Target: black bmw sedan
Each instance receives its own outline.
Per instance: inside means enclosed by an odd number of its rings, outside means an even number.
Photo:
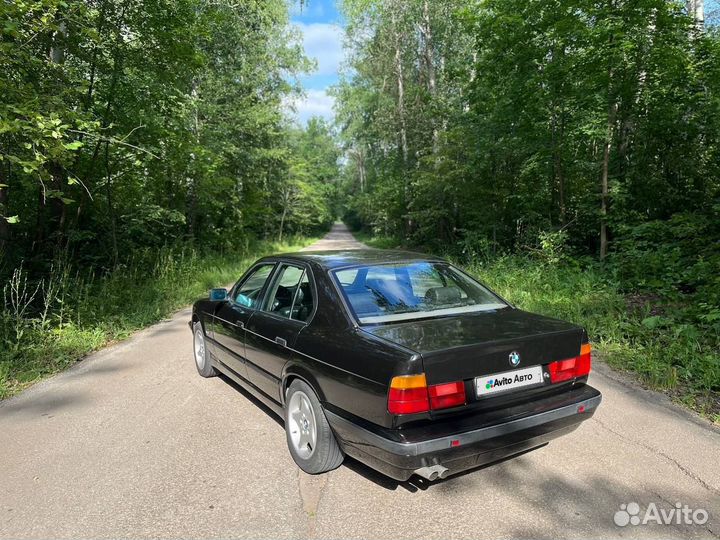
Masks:
[[[602,395],[587,383],[591,362],[591,349],[585,329],[566,322],[522,311],[446,261],[411,252],[374,250],[293,253],[267,257],[256,262],[231,289],[212,289],[209,298],[195,302],[191,319],[196,367],[203,378],[224,373],[284,418],[289,451],[301,470],[317,474],[337,468],[347,454],[397,480],[406,480],[414,474],[433,480],[543,446],[553,439],[571,432],[596,411]]]

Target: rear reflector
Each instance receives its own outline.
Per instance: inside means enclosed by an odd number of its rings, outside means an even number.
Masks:
[[[435,385],[428,387],[425,374],[418,375],[398,376],[392,379],[388,395],[388,411],[392,414],[414,414],[464,405],[466,402],[464,381],[459,381]]]
[[[591,347],[589,343],[581,345],[580,355],[576,357],[564,360],[553,362],[548,365],[548,371],[550,375],[551,382],[555,383],[569,380],[574,378],[586,376],[590,373],[591,367]]]
[[[448,383],[430,386],[428,390],[430,397],[430,407],[433,409],[441,409],[464,405],[466,401],[465,394],[465,387],[463,381]]]

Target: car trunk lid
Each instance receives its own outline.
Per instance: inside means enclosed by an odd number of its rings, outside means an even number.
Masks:
[[[506,308],[497,311],[397,323],[362,328],[368,332],[421,354],[428,385],[464,380],[543,364],[578,356],[584,333],[582,328],[566,322],[512,308]],[[519,362],[516,366],[509,360],[512,353],[519,355]]]

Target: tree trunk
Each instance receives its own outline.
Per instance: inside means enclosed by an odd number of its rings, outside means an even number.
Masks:
[[[192,167],[193,172],[187,177],[188,181],[188,187],[186,205],[186,215],[188,235],[193,240],[195,235],[197,217],[198,195],[198,180],[196,177],[199,166]],[[195,148],[199,150],[201,141],[201,131],[202,127],[200,118],[199,103],[199,94],[198,90],[199,82],[197,80],[193,82],[191,94],[194,104],[193,122],[191,128],[194,138]],[[191,162],[195,162],[195,153],[191,153]]]
[[[117,226],[116,213],[114,205],[113,191],[111,169],[109,161],[109,142],[105,142],[106,184],[106,195],[108,208],[110,217],[111,235],[113,254],[114,267],[117,266],[119,254],[117,239]]]
[[[65,54],[66,46],[65,41],[67,38],[68,32],[66,23],[63,21],[58,24],[58,29],[55,33],[49,55],[51,64],[63,64],[65,60]]]
[[[113,68],[111,80],[109,87],[107,101],[105,109],[101,119],[100,128],[101,132],[107,128],[110,123],[110,115],[114,102],[116,89],[118,84],[123,65],[123,57],[120,46],[123,39],[122,32],[122,27],[124,23],[125,7],[123,7],[114,30],[115,38],[115,48],[113,52]],[[92,156],[88,162],[88,166],[86,171],[84,171],[83,182],[86,186],[89,182],[89,179],[93,173],[95,164],[100,151],[103,140],[99,137],[95,144]],[[87,98],[92,98],[91,93]]]
[[[606,138],[604,143],[603,158],[601,181],[601,215],[600,238],[600,259],[602,260],[606,257],[608,249],[607,212],[608,204],[608,195],[610,152],[617,108],[617,104],[613,101],[609,106]]]
[[[396,10],[400,9],[395,3],[391,8],[391,16],[394,35],[394,58],[397,89],[397,104],[399,125],[400,143],[401,153],[404,165],[407,165],[408,157],[408,149],[404,102],[404,74],[402,60],[402,46],[403,36],[397,19]]]
[[[58,249],[62,247],[66,217],[66,205],[62,198],[65,194],[67,174],[65,169],[60,162],[53,160],[48,163],[48,171],[51,177],[51,183],[54,194],[51,207],[56,228],[55,232],[56,236],[56,245]],[[61,65],[65,62],[66,43],[68,32],[66,23],[61,21],[53,37],[53,42],[49,54],[50,63]]]
[[[196,228],[198,195],[197,190],[196,181],[193,177],[188,177],[189,182],[187,195],[186,206],[187,206],[186,211],[187,233],[190,239],[194,241]]]
[[[41,182],[39,186],[37,186],[38,190],[36,215],[35,232],[34,239],[31,250],[33,254],[37,253],[40,249],[44,241],[45,229],[45,205],[46,201],[45,194],[46,189],[44,184]]]
[[[407,137],[407,133],[404,92],[404,69],[402,59],[402,47],[404,39],[404,34],[401,29],[398,14],[402,9],[402,2],[396,1],[390,5],[392,29],[394,33],[394,67],[396,77],[397,93],[397,113],[399,126],[399,144],[403,167],[402,175],[403,177],[403,205],[407,212],[409,209],[411,199],[409,177],[407,170],[409,153]],[[408,217],[406,224],[406,229],[408,233],[413,227],[412,219]]]
[[[283,210],[281,216],[281,220],[279,229],[278,242],[281,243],[282,241],[284,226],[285,219],[286,217],[288,204],[284,199],[283,202]]]
[[[423,37],[423,59],[425,66],[428,93],[430,96],[431,105],[433,105],[436,92],[436,74],[434,62],[433,46],[433,38],[429,6],[428,0],[423,0],[423,7],[421,31]],[[432,137],[432,146],[433,154],[437,154],[438,150],[438,143],[439,135],[437,125],[435,125],[434,111],[431,111]]]
[[[61,249],[63,244],[66,219],[66,205],[63,199],[67,183],[67,174],[63,166],[58,161],[52,161],[48,164],[48,168],[51,178],[51,185],[52,189],[55,193],[50,202],[55,230],[51,234],[55,235],[55,243],[57,248]]]
[[[365,154],[363,146],[359,144],[359,147],[355,148],[352,152],[356,162],[358,170],[358,176],[360,189],[360,193],[364,193],[366,186],[366,173]]]
[[[90,110],[93,100],[93,94],[95,86],[97,63],[97,59],[100,47],[98,43],[94,43],[90,66],[90,74],[88,84],[88,89],[86,93],[84,107],[86,111]],[[107,2],[103,0],[99,13],[99,25],[97,29],[98,35],[102,35],[107,18]]]
[[[397,72],[398,112],[400,127],[401,155],[402,153],[403,164],[407,165],[408,159],[408,147],[404,103],[404,94],[403,71],[399,44],[396,48],[396,68]]]
[[[557,106],[554,102],[551,106],[551,143],[552,153],[551,168],[551,177],[550,184],[552,191],[553,205],[555,202],[555,192],[557,192],[557,198],[559,221],[561,225],[566,225],[565,192],[565,181],[562,157],[562,148],[564,133],[564,110],[561,108],[558,116]]]
[[[702,31],[704,28],[704,0],[687,0],[686,5],[687,11],[689,16],[693,19],[696,29]]]

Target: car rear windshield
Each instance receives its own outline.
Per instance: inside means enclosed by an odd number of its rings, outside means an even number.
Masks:
[[[353,312],[361,324],[396,322],[429,317],[479,312],[506,308],[507,304],[487,289],[447,263],[437,262],[413,262],[409,263],[371,265],[336,270],[332,273]]]

